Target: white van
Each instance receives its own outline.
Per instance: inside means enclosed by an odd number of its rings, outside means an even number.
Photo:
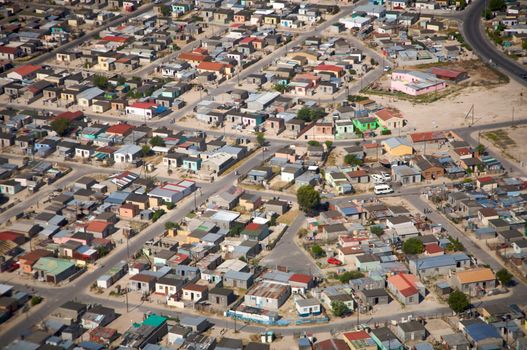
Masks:
[[[385,184],[379,184],[374,186],[374,193],[377,195],[393,193],[394,192],[392,188],[389,185]]]

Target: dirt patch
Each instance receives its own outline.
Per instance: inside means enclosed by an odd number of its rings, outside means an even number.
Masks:
[[[292,223],[299,214],[300,212],[299,210],[295,210],[293,209],[291,210],[277,218],[277,222],[280,223],[282,223],[287,225],[291,225]]]
[[[509,158],[517,162],[525,162],[527,159],[527,150],[523,144],[523,140],[527,139],[527,126],[521,126],[519,127],[512,127],[505,129],[497,129],[481,133],[481,137],[489,142],[502,153]]]

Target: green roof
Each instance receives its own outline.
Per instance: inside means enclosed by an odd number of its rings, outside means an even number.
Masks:
[[[145,325],[153,327],[159,327],[166,322],[167,318],[154,314],[153,314],[143,321],[143,325]]]
[[[44,271],[46,274],[53,275],[58,275],[74,266],[74,264],[66,259],[61,259],[50,257],[41,257],[33,267],[33,269]]]

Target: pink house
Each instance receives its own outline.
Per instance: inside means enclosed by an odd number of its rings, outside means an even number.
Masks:
[[[390,90],[397,91],[405,93],[409,95],[416,96],[444,89],[447,86],[445,81],[439,79],[434,75],[418,71],[399,70],[392,72]]]

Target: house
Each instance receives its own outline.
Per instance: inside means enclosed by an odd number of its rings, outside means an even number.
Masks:
[[[422,181],[422,176],[420,172],[413,168],[409,166],[405,165],[398,165],[392,167],[392,180],[395,182],[399,182],[402,184],[410,184],[417,183]]]
[[[390,296],[389,295],[384,288],[377,288],[373,289],[366,289],[356,292],[362,303],[362,306],[367,306],[370,308],[376,305],[381,305],[388,304],[390,300]]]
[[[370,335],[375,342],[378,350],[403,350],[404,346],[393,332],[387,327],[380,327],[382,328],[371,329]]]
[[[178,277],[174,275],[166,275],[161,277],[156,281],[155,286],[155,293],[162,295],[169,296],[181,293],[182,289],[186,282],[186,280]]]
[[[272,169],[269,167],[264,166],[260,166],[253,169],[248,172],[247,176],[247,180],[251,182],[257,183],[261,183],[267,180],[271,177],[272,173]]]
[[[478,268],[464,271],[459,271],[454,274],[451,280],[452,286],[457,289],[471,296],[484,295],[487,291],[496,287],[496,277],[490,268]]]
[[[86,329],[94,329],[98,327],[103,327],[107,325],[117,318],[117,313],[116,315],[115,310],[110,308],[99,305],[96,305],[86,311],[81,317],[81,322],[82,326]]]
[[[279,215],[283,215],[289,209],[289,205],[288,202],[282,200],[276,199],[272,199],[274,200],[268,200],[264,205],[264,206],[267,211],[275,213]]]
[[[291,293],[291,289],[289,285],[267,281],[260,281],[253,286],[246,294],[244,298],[244,302],[246,306],[272,311],[277,311],[289,297]]]
[[[289,278],[289,283],[291,287],[292,291],[292,293],[298,293],[305,294],[307,291],[315,286],[315,282],[313,276],[303,274],[295,273],[297,274],[292,274]]]
[[[418,71],[396,70],[391,73],[391,82],[390,89],[393,91],[397,91],[405,93],[412,96],[416,96],[438,91],[443,89],[447,86],[445,81],[438,79],[435,75]]]
[[[375,342],[369,334],[365,330],[356,331],[346,332],[342,333],[343,340],[345,341],[348,346],[350,350],[376,350],[377,348]]]
[[[307,317],[314,316],[321,314],[321,310],[322,306],[318,300],[314,298],[306,298],[308,299],[300,298],[296,298],[295,301],[295,307],[297,311],[299,316],[303,317]]]
[[[402,157],[403,156],[411,155],[415,152],[410,142],[406,139],[402,138],[393,137],[383,141],[382,140],[382,144],[385,152],[392,156]]]
[[[20,265],[21,270],[25,273],[33,273],[33,266],[40,258],[45,257],[49,257],[53,255],[53,252],[43,249],[36,249],[23,255],[19,256],[18,261]]]
[[[470,323],[462,328],[463,332],[476,349],[503,349],[503,339],[500,334],[500,333],[496,327],[490,324],[488,324],[482,321]]]
[[[438,178],[444,176],[445,172],[444,168],[439,161],[432,157],[424,155],[420,155],[415,157],[411,160],[410,164],[420,172],[423,179],[428,180],[433,180]]]
[[[166,110],[166,108],[158,105],[154,102],[136,102],[125,107],[125,112],[127,116],[133,116],[142,118],[145,120],[150,119]]]
[[[113,158],[116,163],[134,163],[141,157],[142,153],[142,147],[132,144],[126,144],[118,150],[113,153]]]
[[[520,256],[526,256],[527,254],[527,239],[519,239],[515,241],[511,243],[511,245],[515,254],[517,254]]]
[[[470,257],[463,253],[457,253],[453,254],[449,254],[437,256],[415,258],[409,260],[409,267],[411,272],[421,277],[429,277],[442,275],[446,275],[450,272],[454,272],[458,269],[464,269],[470,266]]]
[[[226,190],[214,195],[209,198],[209,203],[213,204],[215,207],[223,209],[230,210],[237,206],[240,200],[240,197],[244,194],[244,190],[241,188],[232,186]]]
[[[37,279],[52,283],[57,284],[67,279],[73,275],[77,270],[76,266],[67,259],[62,259],[51,257],[41,257],[33,266],[34,274]]]
[[[422,323],[416,320],[412,320],[407,322],[401,323],[398,324],[395,330],[395,333],[401,341],[406,342],[410,341],[425,340],[427,335],[427,331]]]
[[[420,283],[415,275],[403,273],[398,274],[387,277],[387,288],[403,305],[418,304],[420,301],[420,297],[425,295],[425,291],[424,286]]]
[[[406,120],[402,116],[400,112],[394,109],[390,108],[384,108],[375,112],[374,111],[374,115],[377,119],[379,125],[389,130],[399,129],[405,126]]]
[[[198,302],[202,300],[207,300],[208,296],[208,287],[203,285],[199,285],[194,283],[190,283],[188,284],[182,288],[182,300],[190,301],[194,302]]]
[[[57,320],[68,326],[76,323],[80,321],[80,317],[83,315],[87,308],[86,304],[78,302],[72,301],[68,301],[63,304],[54,310],[51,314],[51,319]]]
[[[26,64],[28,65],[23,65],[17,67],[7,74],[7,78],[18,80],[30,80],[36,78],[36,73],[43,68],[41,67],[43,66],[36,65]]]
[[[246,225],[246,226],[240,234],[240,236],[247,240],[251,240],[260,241],[264,240],[269,234],[269,230],[267,225],[265,224],[258,224],[253,222]]]
[[[253,274],[249,272],[235,271],[230,270],[226,272],[223,276],[223,283],[224,287],[228,287],[246,289],[250,288],[254,282],[254,278]]]
[[[232,290],[227,288],[219,287],[214,287],[209,291],[208,300],[209,304],[215,307],[225,309],[236,300],[236,296]]]
[[[156,277],[151,275],[147,275],[142,273],[138,273],[129,278],[128,288],[132,291],[138,291],[144,294],[148,294],[154,291],[155,287]]]
[[[97,327],[93,329],[89,332],[90,337],[90,341],[95,343],[102,344],[108,346],[119,337],[119,335],[116,329],[111,328],[107,327]]]

